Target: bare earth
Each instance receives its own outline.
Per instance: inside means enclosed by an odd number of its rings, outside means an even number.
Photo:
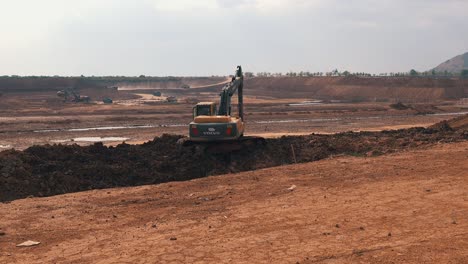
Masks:
[[[187,125],[193,118],[191,114],[193,103],[182,103],[172,104],[162,103],[154,96],[154,105],[143,104],[146,99],[142,98],[133,100],[136,105],[122,105],[117,103],[113,105],[93,104],[60,104],[56,109],[46,104],[37,108],[27,104],[17,104],[18,109],[8,108],[0,110],[0,151],[12,148],[22,150],[33,145],[56,144],[71,144],[88,145],[94,142],[79,141],[79,138],[91,137],[116,138],[112,141],[103,141],[108,145],[115,145],[125,141],[130,144],[138,144],[152,139],[165,133],[187,135]],[[246,135],[254,135],[268,137],[277,137],[283,135],[301,135],[315,133],[327,134],[348,131],[374,131],[405,128],[419,126],[425,127],[441,121],[468,113],[468,108],[456,105],[456,102],[446,102],[430,104],[416,104],[415,109],[399,110],[392,109],[388,103],[371,102],[363,103],[325,103],[320,105],[288,106],[288,103],[301,102],[297,99],[246,99],[246,120],[247,124]]]
[[[0,204],[0,263],[316,263],[468,263],[468,141],[434,145],[378,157],[359,157],[339,156],[316,162],[151,186],[90,191],[43,198],[28,198]],[[321,78],[255,78],[247,81],[245,102],[247,134],[274,137],[320,133],[327,134],[348,131],[376,131],[429,125],[467,113],[468,83],[455,80],[364,78]],[[84,88],[80,94],[92,96],[92,104],[63,103],[53,87],[22,89],[7,86],[0,100],[0,151],[13,148],[22,150],[37,144],[94,144],[92,138],[107,138],[105,145],[115,145],[125,141],[132,144],[142,143],[164,133],[187,134],[187,125],[192,119],[192,106],[199,101],[219,100],[218,94],[224,78],[207,78],[188,83],[193,89],[180,89],[181,83],[158,83],[157,87],[138,84],[118,90]],[[28,240],[40,241],[40,245],[21,249],[15,245]],[[450,122],[454,128],[468,128],[467,118]],[[163,101],[169,96],[176,96],[180,102],[172,104]],[[390,105],[401,99],[407,108],[395,108]],[[114,99],[112,106],[101,103],[106,96]],[[161,98],[151,94],[156,90],[162,92]],[[0,175],[9,175],[0,167]],[[320,98],[322,103],[311,103]]]
[[[0,229],[6,234],[0,237],[0,263],[313,263],[317,262],[328,263],[468,263],[468,142],[436,145],[432,147],[377,157],[362,158],[352,157],[337,157],[317,162],[273,168],[237,174],[210,177],[191,181],[140,187],[91,191],[44,198],[23,199],[0,205]],[[41,241],[40,245],[28,248],[14,247],[25,240]],[[295,184],[295,190],[287,190]]]
[[[124,141],[130,144],[136,144],[147,141],[166,133],[186,135],[189,123],[193,120],[192,107],[199,101],[219,101],[219,92],[226,78],[222,77],[187,78],[176,81],[127,83],[115,84],[120,89],[81,87],[80,94],[92,97],[90,104],[66,102],[55,93],[74,81],[73,78],[25,79],[0,80],[0,151],[13,148],[21,150],[33,145],[56,144],[71,144],[88,145],[101,140],[108,145],[115,145]],[[245,86],[245,120],[247,124],[246,135],[256,135],[268,137],[277,137],[283,135],[299,135],[315,133],[333,133],[349,131],[373,131],[431,125],[438,122],[468,113],[468,102],[462,98],[468,97],[468,80],[417,78],[298,77],[266,78],[247,79]],[[400,109],[390,106],[399,100],[408,106]],[[167,103],[165,99],[172,95],[178,99],[178,103]],[[113,104],[103,104],[102,98],[113,98]],[[236,98],[233,98],[233,112],[237,113]],[[188,84],[192,89],[180,88],[182,84]],[[162,96],[153,96],[154,91],[162,92]]]

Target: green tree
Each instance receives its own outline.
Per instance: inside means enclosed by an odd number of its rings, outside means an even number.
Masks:
[[[412,69],[410,71],[410,76],[418,76],[419,74],[416,70]]]
[[[466,79],[468,79],[468,69],[463,69],[460,74],[461,78]]]
[[[254,77],[254,73],[252,72],[245,72],[244,75],[246,78],[250,78]]]

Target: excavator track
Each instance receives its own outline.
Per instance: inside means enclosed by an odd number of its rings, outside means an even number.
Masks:
[[[189,138],[184,138],[179,140],[178,144],[184,147],[196,146],[202,149],[204,152],[216,154],[219,153],[229,153],[239,151],[246,148],[265,145],[266,143],[265,138],[254,136],[243,136],[236,140],[229,140],[215,141],[203,142],[190,140]]]

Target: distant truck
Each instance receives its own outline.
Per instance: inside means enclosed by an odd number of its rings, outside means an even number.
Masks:
[[[153,93],[153,97],[154,96],[160,97],[162,95],[161,92],[157,91],[154,91]]]
[[[184,83],[181,87],[184,89],[190,89],[191,87],[189,85],[185,84]]]
[[[104,104],[112,104],[113,102],[114,101],[110,98],[105,98],[102,100]]]

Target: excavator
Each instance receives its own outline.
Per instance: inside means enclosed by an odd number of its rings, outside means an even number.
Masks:
[[[236,71],[230,82],[225,85],[221,90],[219,108],[215,102],[201,102],[193,107],[193,120],[189,125],[189,137],[182,142],[183,146],[199,145],[205,147],[210,152],[218,153],[225,152],[229,152],[241,149],[248,145],[265,143],[265,139],[260,137],[248,136],[244,136],[245,125],[244,118],[243,90],[244,86],[244,78],[241,66],[237,66]],[[232,110],[231,102],[232,96],[237,92],[238,96],[238,116],[233,116],[231,112]]]
[[[90,98],[89,96],[82,96],[73,88],[66,88],[66,89],[58,91],[57,94],[57,96],[63,98],[65,103],[69,101],[77,103],[80,102],[89,103],[91,99]]]

